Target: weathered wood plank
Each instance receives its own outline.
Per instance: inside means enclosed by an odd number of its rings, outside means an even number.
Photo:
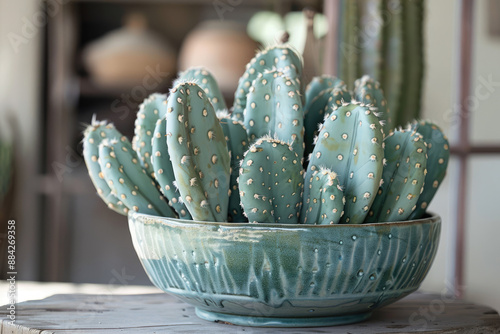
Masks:
[[[107,295],[63,294],[49,297],[45,299],[20,303],[16,307],[16,322],[14,326],[8,324],[6,307],[1,307],[0,314],[3,318],[0,330],[0,334],[13,333],[33,334],[64,333],[187,333],[306,333],[331,333],[333,328],[283,329],[259,328],[243,327],[209,322],[197,318],[192,307],[167,294],[125,295]],[[388,333],[415,332],[450,333],[500,333],[500,318],[497,312],[490,308],[462,301],[452,300],[439,295],[415,293],[394,304],[375,312],[370,320],[357,324],[335,327],[335,331],[341,333]]]

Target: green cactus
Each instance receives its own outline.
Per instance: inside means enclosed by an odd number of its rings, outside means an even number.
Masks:
[[[247,107],[247,95],[254,81],[258,75],[271,70],[276,69],[282,72],[288,77],[296,82],[301,89],[300,90],[302,93],[302,84],[301,79],[303,68],[303,64],[301,56],[289,46],[285,45],[275,45],[267,48],[258,53],[247,65],[246,70],[242,77],[239,79],[238,86],[235,93],[234,100],[234,104],[232,114],[235,120],[243,121],[245,108]],[[303,99],[302,105],[305,103]]]
[[[302,224],[314,224],[318,225],[337,224],[344,213],[345,198],[342,189],[339,184],[337,174],[328,169],[320,168],[321,169],[314,172],[309,180],[309,197],[304,199],[303,206],[304,208],[303,213],[300,217]]]
[[[311,156],[306,175],[306,181],[304,193],[304,198],[310,198],[309,181],[314,172],[322,167],[337,172],[340,184],[344,191],[346,202],[343,215],[340,222],[344,223],[359,224],[363,222],[375,197],[382,175],[384,151],[382,146],[383,138],[383,131],[379,120],[368,106],[357,102],[352,102],[335,109],[325,120],[318,135],[317,143]],[[301,214],[305,215],[304,208]]]
[[[179,74],[173,85],[175,87],[179,83],[187,81],[195,82],[204,90],[213,106],[216,111],[221,110],[227,110],[227,107],[224,98],[216,81],[212,74],[204,67],[192,67],[180,73]]]
[[[115,139],[107,140],[103,140],[99,146],[99,163],[105,179],[111,189],[113,194],[118,198],[131,210],[138,212],[155,215],[161,215],[167,217],[176,217],[175,213],[168,205],[159,191],[155,182],[149,176],[144,168],[139,164],[139,160],[130,143],[124,136],[119,140]]]
[[[166,126],[167,124],[166,117],[158,120],[155,128],[152,143],[152,152],[151,161],[154,171],[155,178],[160,186],[160,190],[168,200],[168,204],[174,208],[180,219],[186,219],[188,220],[192,218],[188,210],[182,200],[179,191],[176,186],[175,178],[168,150],[166,132]]]
[[[230,153],[231,161],[231,172],[230,187],[231,193],[229,199],[228,216],[228,220],[232,222],[245,222],[248,220],[244,215],[241,205],[241,200],[237,181],[239,174],[240,163],[243,158],[244,153],[248,150],[248,138],[246,129],[241,122],[233,120],[227,112],[218,112],[217,115],[224,133],[227,145]]]
[[[290,145],[283,141],[266,136],[259,139],[250,147],[241,163],[239,182],[240,194],[243,208],[250,222],[257,223],[277,223],[294,224],[298,223],[300,209],[302,204],[303,178],[304,171],[300,162],[300,158]]]
[[[205,221],[226,221],[229,196],[230,170],[230,159],[223,131],[209,98],[200,86],[191,82],[179,83],[172,89],[167,104],[167,144],[177,185],[183,200],[194,220]]]
[[[99,196],[107,205],[111,209],[118,213],[125,215],[128,213],[128,208],[124,205],[122,201],[115,196],[105,179],[98,161],[99,159],[99,146],[104,139],[120,138],[120,140],[125,141],[126,139],[113,125],[103,121],[99,122],[95,120],[95,114],[91,123],[84,131],[83,146],[83,154],[89,175]]]
[[[450,156],[448,139],[437,125],[428,121],[415,121],[412,125],[412,130],[418,132],[423,136],[423,140],[427,143],[427,174],[425,177],[425,181],[423,191],[416,204],[417,208],[409,217],[411,219],[418,219],[423,217],[428,206],[445,176]]]
[[[318,133],[318,127],[323,121],[326,116],[330,114],[334,107],[340,107],[343,103],[351,101],[351,95],[343,88],[330,88],[320,92],[312,101],[308,109],[305,110],[304,123],[304,139],[305,149],[304,156],[307,158],[314,148],[314,140]]]
[[[389,109],[389,117],[392,121],[394,129],[396,125],[400,126],[397,115],[400,111],[400,99],[403,82],[403,21],[401,13],[402,9],[402,0],[383,0],[383,11],[391,16],[385,19],[383,31],[383,64],[380,77],[377,77],[383,88]]]
[[[360,52],[359,37],[357,34],[359,31],[358,1],[346,0],[340,0],[340,11],[338,27],[339,31],[338,55],[337,56],[338,64],[337,72],[347,85],[348,89],[352,89],[355,80],[358,76],[358,61]]]
[[[359,51],[360,51],[359,56],[358,75],[365,74],[376,78],[380,78],[380,74],[383,63],[383,26],[384,28],[383,16],[391,14],[382,11],[383,4],[383,0],[358,0],[359,20],[359,30],[362,35]]]
[[[269,135],[290,143],[297,154],[302,158],[304,147],[304,131],[303,122],[304,118],[299,87],[295,82],[281,72],[277,71],[267,71],[262,74],[259,74],[252,84],[246,99],[247,104],[244,124],[247,129],[248,135],[251,142],[265,135]]]
[[[157,120],[165,117],[166,107],[166,100],[167,96],[164,94],[153,93],[147,98],[144,101],[140,106],[135,123],[134,137],[132,142],[135,149],[140,160],[141,165],[148,171],[149,175],[153,176],[154,170],[151,164],[152,147],[151,144]]]
[[[326,75],[320,75],[322,76],[317,76],[312,79],[310,83],[306,86],[305,93],[305,99],[304,110],[308,110],[313,100],[323,91],[328,89],[337,88],[342,90],[347,91],[347,87],[344,82],[344,81],[334,76]]]
[[[382,178],[382,182],[365,222],[371,223],[376,222],[383,222],[402,221],[406,220],[415,209],[417,201],[423,189],[425,175],[427,172],[427,147],[420,134],[410,129],[406,130],[396,130],[384,139],[384,144],[385,164]]]
[[[384,134],[388,135],[392,129],[392,121],[390,117],[389,110],[387,106],[387,102],[385,98],[382,90],[379,83],[368,75],[364,75],[363,77],[355,81],[355,85],[354,92],[356,100],[357,100],[366,104],[370,104],[377,108],[377,115],[383,123]]]

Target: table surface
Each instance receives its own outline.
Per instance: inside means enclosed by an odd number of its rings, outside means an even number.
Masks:
[[[210,322],[200,319],[195,315],[194,308],[165,293],[133,294],[117,294],[108,290],[95,294],[78,293],[74,294],[57,294],[41,300],[24,301],[16,304],[16,320],[14,324],[9,323],[7,306],[1,307],[0,314],[3,320],[0,329],[0,334],[9,333],[28,333],[32,334],[67,333],[193,333],[201,332],[208,333],[401,333],[410,332],[455,333],[500,333],[500,318],[497,312],[490,308],[459,300],[452,300],[447,297],[436,294],[415,293],[395,303],[374,312],[370,319],[362,323],[332,327],[302,328],[291,329],[246,327]]]

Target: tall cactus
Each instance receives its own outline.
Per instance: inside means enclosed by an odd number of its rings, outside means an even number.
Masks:
[[[89,175],[100,198],[105,202],[108,207],[118,213],[125,215],[128,213],[128,208],[124,205],[122,201],[113,194],[111,189],[105,179],[98,161],[99,159],[99,146],[103,140],[118,138],[123,141],[127,140],[113,125],[103,121],[97,121],[94,114],[91,124],[84,130],[83,147],[83,155]]]
[[[382,178],[383,182],[379,189],[368,216],[365,222],[382,222],[401,221],[406,220],[415,209],[417,201],[423,189],[427,163],[427,147],[420,134],[410,130],[397,130],[390,134],[384,141],[385,147],[384,151],[386,164],[385,164]]]
[[[315,224],[320,225],[337,224],[344,213],[345,197],[339,183],[336,173],[328,169],[321,168],[314,172],[309,180],[309,198],[304,198],[303,205],[304,208],[303,213],[300,217],[302,224]]]
[[[300,89],[294,81],[279,71],[268,71],[257,76],[252,85],[247,96],[247,102],[244,123],[251,141],[266,135],[274,136],[286,142],[290,142],[295,152],[301,157],[303,156],[304,144],[303,112],[300,94]]]
[[[152,152],[151,161],[155,177],[160,186],[160,190],[168,200],[168,204],[174,208],[180,219],[190,219],[192,218],[188,210],[183,202],[175,181],[175,177],[168,151],[166,132],[167,121],[165,116],[164,118],[158,120],[154,132],[152,143]]]
[[[154,170],[151,164],[153,131],[154,132],[157,120],[165,117],[166,107],[166,100],[167,96],[164,94],[153,93],[140,105],[135,124],[135,135],[132,142],[139,158],[142,166],[147,170],[150,175],[153,175]]]
[[[240,192],[243,208],[250,222],[259,223],[277,223],[294,224],[298,223],[300,208],[302,204],[303,178],[304,173],[299,156],[286,142],[266,136],[257,140],[246,153],[241,165],[239,178]]]
[[[247,65],[246,70],[242,77],[239,79],[238,86],[235,92],[232,116],[237,120],[243,121],[245,108],[247,107],[247,96],[254,80],[256,79],[258,75],[271,70],[276,69],[282,72],[288,77],[296,82],[302,89],[302,84],[301,80],[303,68],[302,58],[298,53],[289,46],[285,45],[276,45],[265,49],[258,53]]]
[[[363,222],[374,199],[382,176],[384,153],[382,142],[383,138],[382,127],[379,120],[368,107],[357,102],[352,102],[335,109],[325,120],[319,133],[316,145],[310,159],[306,175],[306,181],[304,193],[304,198],[310,198],[309,181],[314,172],[321,167],[328,168],[337,173],[340,184],[344,191],[346,202],[343,215],[340,222],[344,223],[359,224]],[[304,208],[301,214],[305,215]]]
[[[428,206],[445,176],[450,156],[448,139],[437,125],[428,121],[415,121],[412,125],[412,130],[418,132],[423,136],[423,140],[427,143],[427,173],[423,190],[416,204],[416,210],[410,215],[409,219],[418,219],[423,217]]]
[[[203,89],[195,83],[187,82],[179,84],[172,89],[167,104],[167,144],[177,185],[183,200],[194,220],[205,221],[226,221],[229,197],[230,169],[230,159],[222,128],[211,103]]]
[[[117,197],[131,210],[138,212],[155,215],[160,215],[168,217],[176,217],[175,213],[168,205],[159,191],[156,184],[149,176],[144,168],[139,164],[138,157],[133,150],[129,141],[126,138],[121,140],[114,139],[108,140],[103,140],[99,146],[99,162],[104,178],[112,190],[112,193]]]
[[[216,81],[212,74],[206,68],[202,67],[192,67],[180,73],[179,74],[173,85],[175,87],[179,83],[187,81],[195,82],[204,90],[213,106],[216,111],[221,110],[227,110],[227,106],[225,102],[224,98]]]
[[[244,154],[248,149],[248,138],[246,129],[240,121],[233,120],[227,112],[218,112],[217,114],[224,133],[228,148],[230,152],[231,162],[231,172],[230,187],[231,193],[229,199],[228,220],[234,222],[246,222],[247,220],[243,213],[237,179],[238,181],[240,163],[243,158]]]

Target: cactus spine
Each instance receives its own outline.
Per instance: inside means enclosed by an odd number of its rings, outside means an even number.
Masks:
[[[320,168],[322,169],[314,171],[314,172],[309,180],[309,197],[304,199],[304,214],[300,217],[303,224],[315,224],[319,225],[336,224],[339,222],[344,213],[343,209],[345,204],[345,198],[342,189],[339,184],[337,174],[328,169]]]
[[[290,145],[283,141],[266,136],[257,140],[246,153],[241,165],[239,179],[240,194],[243,208],[250,222],[259,223],[277,223],[294,224],[298,223],[300,208],[302,204],[303,180],[303,171],[300,158]]]
[[[167,124],[166,117],[158,120],[155,128],[152,143],[152,152],[151,161],[155,177],[159,185],[161,191],[168,200],[168,204],[174,208],[180,219],[190,219],[192,218],[188,210],[182,201],[181,196],[175,184],[175,177],[168,151],[166,132],[166,126]]]
[[[385,147],[384,151],[386,164],[383,171],[382,184],[379,189],[368,216],[365,222],[382,222],[401,221],[406,220],[415,209],[417,201],[423,189],[427,163],[427,148],[425,143],[422,139],[421,135],[410,130],[398,130],[390,134],[384,141]]]
[[[226,221],[229,196],[230,170],[230,159],[222,128],[211,103],[204,90],[195,83],[188,82],[179,84],[171,90],[167,105],[167,143],[178,188],[184,202],[194,220],[205,221]]]
[[[409,219],[418,219],[423,217],[428,206],[445,176],[450,156],[448,139],[437,125],[431,122],[425,121],[415,122],[412,125],[412,130],[418,132],[423,136],[423,140],[427,143],[427,174],[425,177],[425,181],[423,191],[418,200],[416,210],[410,215]]]
[[[392,129],[392,122],[384,95],[379,83],[370,77],[365,74],[363,77],[355,81],[355,86],[354,91],[356,100],[360,101],[366,104],[370,104],[377,108],[377,115],[383,123],[384,134],[388,135]]]
[[[310,83],[306,86],[305,93],[305,99],[304,110],[308,110],[313,100],[324,90],[336,88],[341,89],[347,91],[347,87],[344,82],[344,81],[336,77],[328,75],[320,75],[322,76],[317,76],[312,79]]]
[[[346,202],[343,215],[340,222],[344,223],[359,224],[363,222],[374,199],[381,179],[382,173],[384,152],[382,143],[383,139],[382,127],[378,118],[369,107],[357,102],[351,102],[337,108],[326,118],[318,135],[317,143],[311,156],[306,175],[306,181],[304,195],[306,199],[310,197],[309,181],[314,172],[321,167],[325,167],[337,172],[340,184],[344,191]],[[304,208],[301,214],[306,215]]]

